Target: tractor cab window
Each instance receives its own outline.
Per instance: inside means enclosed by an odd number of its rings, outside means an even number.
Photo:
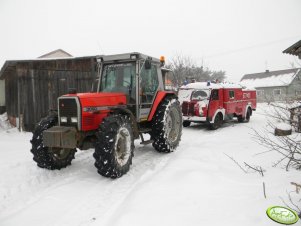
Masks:
[[[173,81],[175,80],[172,71],[166,69],[162,69],[161,71],[162,73],[164,88],[166,90],[172,91],[176,91],[177,90],[176,86]]]
[[[126,94],[128,99],[128,102],[133,103],[135,103],[135,86],[136,88],[135,81],[135,63],[124,63],[120,64],[114,64],[104,65],[102,75],[101,84],[101,88],[100,88],[102,92],[121,92]]]
[[[141,73],[141,89],[142,103],[152,103],[152,101],[155,95],[158,88],[159,81],[158,80],[158,76],[157,69],[156,65],[154,65],[152,64],[150,69],[146,69],[143,67],[142,66]]]

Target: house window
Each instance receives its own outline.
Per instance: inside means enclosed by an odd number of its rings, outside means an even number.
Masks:
[[[301,91],[297,91],[295,92],[296,96],[301,96]]]
[[[257,90],[256,93],[257,91],[257,96],[264,96],[264,90]]]
[[[281,89],[274,89],[273,92],[274,95],[281,95]]]
[[[229,93],[229,97],[230,99],[234,99],[235,95],[234,91],[232,90],[230,90]]]

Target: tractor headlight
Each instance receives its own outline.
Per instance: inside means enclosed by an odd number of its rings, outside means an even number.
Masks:
[[[71,117],[71,122],[73,123],[77,123],[78,121],[77,117]]]
[[[67,123],[67,117],[61,117],[60,121],[63,123]]]

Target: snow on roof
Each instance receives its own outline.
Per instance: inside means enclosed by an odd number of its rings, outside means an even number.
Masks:
[[[241,81],[240,84],[244,86],[253,87],[257,88],[260,87],[269,87],[284,86],[288,86],[292,82],[295,77],[300,71],[300,69],[287,69],[289,70],[274,71],[270,71],[272,72],[267,71],[263,73],[249,74],[244,76]]]
[[[209,83],[209,86],[207,82],[196,82],[194,83],[190,83],[186,85],[181,86],[180,88],[183,89],[212,89],[229,88],[242,88],[242,86],[237,84],[229,83]]]

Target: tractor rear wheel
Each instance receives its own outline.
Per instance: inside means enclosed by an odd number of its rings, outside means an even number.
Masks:
[[[176,149],[179,144],[181,138],[182,130],[182,115],[179,101],[175,98],[171,96],[167,96],[159,105],[152,121],[152,129],[151,136],[154,141],[152,145],[159,152],[169,153]]]
[[[132,160],[134,148],[134,140],[133,136],[132,123],[129,116],[121,115],[110,115],[104,119],[100,125],[97,133],[96,134],[97,139],[95,147],[95,151],[93,155],[95,159],[95,166],[100,174],[105,177],[116,178],[120,177],[128,172],[131,164],[132,164]]]
[[[36,127],[33,133],[33,136],[31,141],[32,145],[31,151],[33,155],[33,159],[39,167],[48,169],[52,170],[64,168],[71,164],[71,162],[74,158],[76,149],[53,148],[46,147],[43,143],[43,131],[44,131],[56,125],[58,120],[57,115],[51,115],[41,120]]]

